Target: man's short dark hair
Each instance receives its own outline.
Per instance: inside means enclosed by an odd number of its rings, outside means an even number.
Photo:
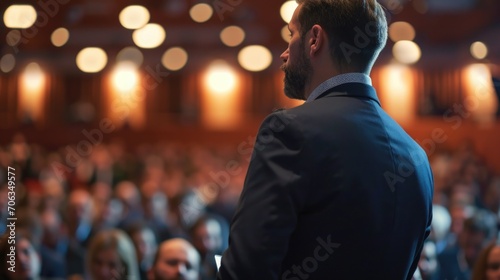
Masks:
[[[302,5],[298,18],[300,26],[300,33],[302,38],[315,24],[320,25],[327,33],[329,40],[331,57],[341,70],[356,70],[363,71],[371,69],[378,55],[385,45],[387,40],[387,22],[384,9],[376,0],[297,0],[297,4]]]

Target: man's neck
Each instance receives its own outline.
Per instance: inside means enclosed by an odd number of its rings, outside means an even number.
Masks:
[[[351,73],[360,73],[364,74],[369,75],[369,73],[352,71],[348,72],[329,71],[329,72],[318,73],[318,75],[314,75],[311,80],[311,81],[305,88],[305,100],[309,99],[308,98],[316,88],[324,82],[333,77],[344,74]]]

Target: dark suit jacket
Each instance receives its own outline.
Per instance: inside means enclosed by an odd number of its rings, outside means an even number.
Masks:
[[[223,255],[218,279],[281,280],[317,279],[321,280],[336,279],[356,280],[375,279],[411,279],[418,262],[423,243],[429,233],[432,216],[433,179],[426,154],[416,142],[392,119],[381,109],[374,87],[357,82],[338,86],[324,93],[317,99],[295,108],[276,112],[267,117],[260,128],[237,211],[232,222],[228,249]]]

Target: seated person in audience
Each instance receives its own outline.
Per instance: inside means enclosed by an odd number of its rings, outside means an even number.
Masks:
[[[149,227],[154,231],[158,240],[162,241],[173,237],[168,224],[168,200],[164,192],[160,190],[160,185],[156,182],[152,180],[146,180],[140,185],[141,203],[144,214],[144,219]]]
[[[162,242],[157,251],[153,265],[148,273],[148,280],[175,280],[179,279],[188,280],[199,280],[200,274],[200,256],[194,247],[186,240],[179,238],[175,238]]]
[[[485,192],[484,196],[484,201],[486,208],[493,212],[497,214],[500,219],[500,177],[495,177],[497,178],[492,179]]]
[[[430,237],[434,242],[437,250],[436,254],[440,254],[444,250],[447,248],[450,242],[450,235],[451,217],[447,209],[440,205],[433,205],[433,216]]]
[[[462,231],[458,235],[457,244],[454,246],[449,248],[441,253],[438,258],[442,274],[442,279],[447,279],[466,280],[470,279],[472,267],[476,260],[482,248],[489,242],[490,242],[494,234],[496,223],[496,218],[491,212],[484,210],[476,210],[472,217],[465,220]]]
[[[424,244],[419,261],[418,266],[422,280],[441,280],[439,264],[437,260],[437,249],[435,243],[431,240],[427,240]]]
[[[204,280],[215,279],[216,277],[217,269],[214,257],[215,254],[221,254],[225,248],[222,248],[222,226],[218,219],[213,216],[204,215],[200,218],[193,226],[190,232],[192,242],[194,246],[198,251],[201,257],[201,279]]]
[[[152,229],[143,223],[136,223],[127,228],[127,233],[131,238],[133,242],[136,252],[137,260],[139,264],[139,271],[141,280],[147,280],[147,271],[151,268],[154,258],[156,252],[157,244],[155,234]]]
[[[36,280],[41,279],[40,277],[41,263],[40,258],[33,246],[27,234],[24,230],[16,230],[15,239],[15,253],[10,251],[12,244],[9,244],[9,231],[0,237],[0,279],[5,280]],[[8,262],[11,260],[9,254],[13,253],[15,254],[15,259],[12,263]],[[13,265],[16,268],[12,269]]]
[[[141,203],[141,198],[139,190],[137,186],[133,183],[129,181],[122,181],[116,185],[114,193],[116,198],[121,202],[123,206],[121,219],[118,224],[118,228],[125,229],[132,224],[138,221],[144,220],[143,213]]]
[[[82,188],[71,191],[67,199],[66,220],[66,224],[68,232],[68,247],[66,253],[66,269],[68,275],[78,274],[82,275],[84,272],[84,258],[86,247],[93,234],[93,223],[92,218],[93,204],[92,199],[88,191]]]
[[[466,219],[470,218],[473,214],[476,208],[474,204],[474,198],[470,190],[458,184],[453,186],[453,188],[450,192],[449,197],[449,202],[448,207],[451,218],[450,234],[448,241],[450,247],[456,245],[457,240],[458,236],[463,230],[464,223]]]
[[[473,271],[472,280],[500,280],[500,243],[493,243],[488,246],[484,248],[476,262],[475,266]]]
[[[135,250],[132,242],[125,232],[118,230],[106,230],[98,233],[92,238],[86,257],[86,265],[87,275],[93,280],[129,279],[140,279]]]
[[[16,231],[21,230],[29,233],[31,244],[40,257],[41,265],[40,277],[43,279],[63,279],[66,275],[66,265],[64,257],[65,251],[59,252],[48,246],[44,241],[51,238],[59,238],[59,240],[63,246],[67,244],[66,240],[60,236],[60,228],[58,228],[55,234],[45,232],[46,215],[40,215],[33,210],[22,207],[16,211],[16,216],[17,220],[16,227]],[[42,212],[54,211],[54,209],[48,209]]]
[[[98,209],[99,213],[95,217],[93,223],[93,227],[95,231],[107,230],[110,229],[117,228],[121,220],[123,209],[123,205],[121,201],[116,198],[111,198],[104,204],[102,208]]]

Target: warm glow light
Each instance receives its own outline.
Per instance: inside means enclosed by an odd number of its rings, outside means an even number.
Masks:
[[[200,23],[205,22],[209,20],[213,14],[213,10],[211,6],[205,3],[195,4],[190,10],[189,13],[192,19],[196,22]]]
[[[393,49],[393,54],[397,61],[398,61],[405,64],[412,64],[417,62],[421,57],[421,51],[418,45],[415,43],[411,41],[402,40],[394,44]]]
[[[243,108],[242,107],[243,101],[241,92],[238,88],[240,81],[236,72],[223,60],[218,60],[211,63],[204,75],[201,91],[201,119],[204,126],[211,129],[234,129],[241,124]]]
[[[413,26],[410,23],[401,21],[400,22],[396,22],[392,23],[389,27],[389,36],[393,42],[397,42],[403,40],[407,40],[412,41],[415,37],[415,30]]]
[[[131,62],[137,67],[138,67],[142,64],[144,59],[142,53],[138,48],[134,47],[126,47],[119,52],[116,57],[117,62],[123,62],[128,61],[126,62]]]
[[[144,124],[146,119],[145,109],[146,93],[146,89],[140,86],[141,78],[137,65],[133,62],[129,61],[123,61],[117,63],[113,68],[108,78],[109,91],[104,92],[104,106],[108,111],[104,114],[111,119],[114,125],[120,127],[126,124],[132,128],[141,128]],[[121,104],[126,107],[126,110],[116,110],[116,104]]]
[[[16,61],[14,55],[10,54],[7,54],[3,56],[0,61],[0,70],[5,73],[11,72],[14,67],[15,67]]]
[[[471,54],[473,57],[480,60],[486,58],[488,54],[488,49],[486,45],[482,42],[478,41],[478,42],[473,43],[470,48]]]
[[[272,55],[270,51],[266,48],[262,46],[256,45],[251,45],[253,46],[248,46],[244,48],[239,52],[238,57],[238,61],[243,68],[247,70],[256,72],[261,71],[269,67],[272,62]]]
[[[164,28],[158,24],[148,24],[143,27],[134,31],[133,34],[133,40],[136,45],[142,48],[149,49],[155,48],[159,46],[164,42],[166,35]]]
[[[217,60],[212,63],[209,67],[205,77],[205,83],[209,90],[214,93],[222,95],[226,94],[234,90],[236,85],[237,79],[236,75],[234,71],[225,61]]]
[[[391,64],[382,68],[380,76],[384,78],[381,82],[381,102],[389,115],[395,119],[398,123],[403,124],[407,123],[415,117],[415,101],[414,80],[412,71],[408,66],[402,65]]]
[[[291,38],[290,35],[290,30],[289,30],[287,25],[285,25],[281,30],[281,35],[284,41],[288,43],[288,41],[289,43]]]
[[[39,65],[36,63],[31,63],[25,68],[22,79],[25,84],[26,88],[30,90],[37,90],[43,85],[44,79],[44,74],[41,69]]]
[[[76,58],[76,62],[79,69],[84,72],[89,73],[95,73],[100,71],[106,66],[107,62],[107,54],[101,48],[89,47],[90,48],[85,48],[81,50],[78,54]]]
[[[132,5],[125,8],[120,12],[119,16],[119,20],[122,26],[128,29],[136,29],[141,28],[148,23],[150,19],[150,15],[149,11],[145,7],[137,5]]]
[[[287,2],[283,3],[280,9],[280,14],[282,18],[285,22],[289,23],[291,19],[294,12],[298,5],[296,1],[285,1]]]
[[[55,47],[60,47],[66,44],[69,39],[69,31],[65,28],[58,28],[52,33],[51,37],[51,41]]]
[[[35,22],[37,18],[37,13],[33,6],[29,5],[10,5],[5,11],[3,19],[6,27],[11,28],[28,28],[32,26]]]
[[[18,30],[10,30],[6,37],[6,41],[9,46],[14,46],[18,45],[21,39],[21,32]]]
[[[28,118],[35,121],[41,117],[43,112],[44,97],[45,87],[45,75],[37,63],[30,63],[24,70],[21,75],[19,81],[19,113],[21,118]]]
[[[113,71],[112,78],[113,85],[117,91],[125,93],[129,92],[135,88],[138,84],[139,76],[134,63],[130,62],[119,62]]]
[[[186,64],[188,60],[188,55],[186,51],[182,48],[178,47],[175,47],[168,49],[163,55],[161,60],[164,67],[170,70],[175,71],[182,69]]]
[[[245,38],[245,33],[243,29],[237,26],[230,26],[225,28],[221,31],[220,36],[221,40],[226,46],[233,47],[237,46],[241,44]]]
[[[466,90],[466,97],[464,101],[464,105],[467,111],[470,112],[475,120],[485,123],[494,121],[498,105],[498,102],[495,93],[490,70],[486,64],[473,64],[465,68],[463,73],[464,87]]]

